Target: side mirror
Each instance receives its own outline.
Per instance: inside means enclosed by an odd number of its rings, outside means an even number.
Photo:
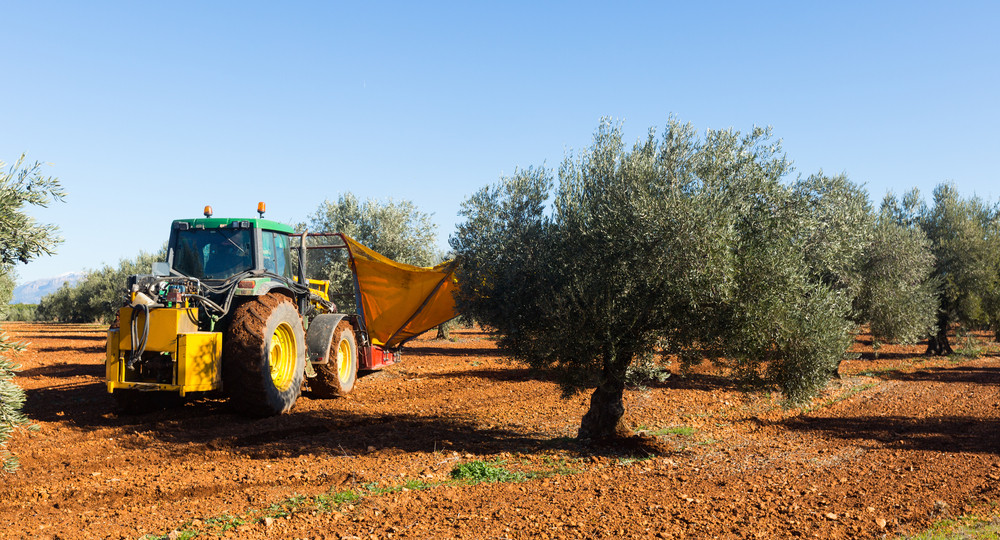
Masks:
[[[170,276],[170,268],[168,262],[154,262],[152,265],[152,274],[155,276]]]

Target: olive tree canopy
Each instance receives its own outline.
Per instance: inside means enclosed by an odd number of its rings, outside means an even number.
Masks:
[[[521,169],[472,195],[461,207],[464,219],[450,243],[460,259],[460,311],[496,331],[500,350],[517,360],[558,373],[566,393],[594,387],[590,408],[580,424],[580,438],[612,437],[624,410],[622,402],[626,370],[635,359],[655,354],[693,364],[708,357],[727,364],[745,379],[777,384],[792,401],[810,397],[832,375],[848,347],[859,316],[852,304],[863,287],[864,274],[859,269],[872,242],[874,218],[865,191],[842,176],[816,176],[788,183],[791,167],[768,129],[756,128],[746,135],[732,130],[710,130],[700,139],[691,126],[671,120],[660,136],[653,131],[629,148],[623,143],[620,125],[602,121],[591,146],[579,155],[568,155],[555,173],[544,168]]]
[[[309,218],[308,224],[299,224],[299,231],[307,227],[310,232],[338,232],[346,234],[367,247],[395,261],[417,266],[431,266],[442,260],[436,248],[436,225],[431,219],[431,215],[420,211],[412,201],[366,199],[362,201],[348,191],[341,195],[336,202],[324,201]],[[310,270],[315,269],[331,281],[331,292],[335,294],[335,302],[343,308],[350,310],[354,304],[354,286],[345,251],[339,250],[312,250],[310,254]]]
[[[996,329],[1000,314],[997,299],[1000,295],[1000,233],[997,210],[978,197],[962,198],[953,184],[946,183],[938,186],[933,192],[933,204],[930,208],[912,202],[913,196],[908,211],[904,210],[897,212],[903,216],[913,214],[929,240],[934,258],[933,276],[936,280],[936,320],[935,331],[928,342],[927,355],[947,355],[953,352],[947,336],[952,324],[956,322],[967,329],[992,326]],[[890,199],[886,203],[890,208],[908,208]]]

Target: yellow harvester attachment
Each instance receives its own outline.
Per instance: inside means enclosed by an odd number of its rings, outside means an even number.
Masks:
[[[454,273],[456,265],[454,259],[432,267],[418,267],[394,261],[364,246],[346,235],[341,235],[348,247],[360,297],[360,308],[372,343],[387,349],[393,349],[410,339],[457,316],[453,294],[458,286]]]
[[[199,332],[197,326],[198,309],[193,307],[183,308],[160,308],[149,311],[149,322],[144,355],[165,356],[164,360],[175,360],[171,381],[146,377],[137,365],[132,369],[126,367],[133,347],[130,331],[121,332],[119,328],[113,328],[108,331],[106,378],[109,392],[119,389],[128,389],[176,391],[182,396],[187,392],[215,390],[221,387],[220,361],[222,349],[222,334],[218,332]],[[119,318],[121,325],[128,329],[133,315],[133,308],[127,306],[120,309]],[[135,314],[138,319],[137,328],[147,328],[146,313],[139,311]]]

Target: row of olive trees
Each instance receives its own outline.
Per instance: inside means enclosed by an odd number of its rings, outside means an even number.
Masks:
[[[116,267],[106,265],[99,269],[87,272],[83,279],[74,285],[66,283],[56,291],[42,298],[35,313],[36,319],[47,321],[70,322],[98,322],[109,323],[114,319],[118,309],[125,302],[125,286],[127,276],[135,274],[148,274],[151,270],[152,262],[166,260],[165,248],[156,253],[141,252],[135,257],[120,260]]]
[[[26,163],[24,154],[8,170],[4,171],[5,164],[0,161],[0,306],[6,306],[10,300],[14,285],[13,267],[14,263],[25,263],[39,256],[53,253],[55,246],[61,242],[56,227],[38,223],[26,213],[26,207],[35,206],[44,207],[54,201],[61,201],[65,194],[57,179],[41,175],[41,163]],[[10,354],[24,349],[22,344],[11,341],[5,333],[0,333],[0,467],[5,471],[13,471],[17,466],[17,459],[7,451],[6,442],[18,427],[27,425],[28,421],[21,411],[25,397],[23,390],[13,383],[13,378],[19,367],[8,358]]]
[[[29,304],[22,303],[18,304],[9,304],[3,307],[3,320],[10,321],[24,322],[27,321],[37,321],[37,304]]]
[[[627,370],[635,360],[656,353],[690,364],[708,357],[725,364],[745,380],[778,385],[792,402],[809,398],[835,373],[859,325],[869,324],[877,341],[914,341],[935,332],[939,341],[947,330],[946,324],[966,311],[965,282],[947,285],[954,272],[941,266],[946,244],[935,231],[949,188],[938,188],[934,209],[895,209],[891,199],[876,213],[864,189],[843,176],[816,175],[788,183],[791,167],[769,130],[756,128],[752,132],[710,131],[699,139],[691,126],[671,121],[659,137],[654,131],[629,148],[623,142],[620,126],[603,121],[587,151],[566,157],[556,173],[541,167],[520,170],[471,196],[461,207],[465,220],[450,241],[460,259],[461,311],[496,331],[502,352],[531,366],[558,372],[566,393],[596,387],[579,432],[581,438],[613,436],[624,411],[622,399]]]

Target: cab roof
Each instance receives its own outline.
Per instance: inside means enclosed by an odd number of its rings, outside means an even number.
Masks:
[[[185,228],[182,224],[186,224],[186,228],[194,229],[249,228],[256,228],[264,230],[293,234],[295,232],[293,228],[285,224],[270,220],[259,218],[192,218],[188,219],[180,219],[172,221],[172,228]]]

